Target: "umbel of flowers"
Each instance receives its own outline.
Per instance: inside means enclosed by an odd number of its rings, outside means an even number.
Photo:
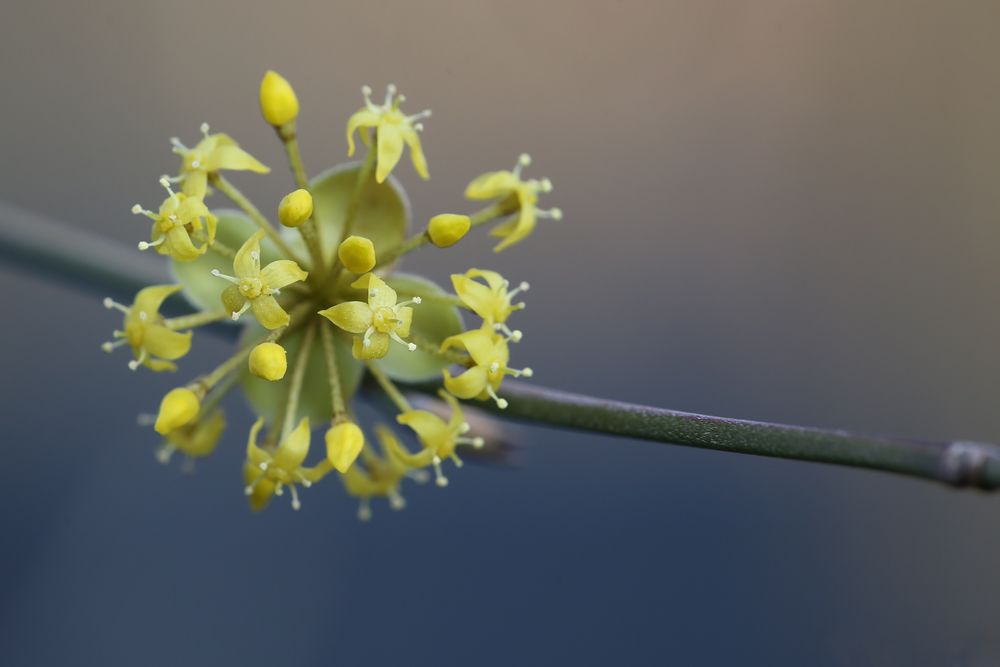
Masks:
[[[422,180],[430,176],[420,136],[429,111],[409,115],[401,108],[406,99],[390,84],[381,105],[372,101],[370,87],[363,87],[364,105],[346,123],[347,154],[354,156],[357,137],[367,151],[360,161],[339,165],[309,179],[302,163],[296,125],[300,105],[291,84],[275,72],[266,72],[259,91],[262,117],[273,127],[287,154],[295,187],[280,202],[264,208],[276,213],[277,225],[229,180],[228,171],[271,172],[229,136],[201,125],[201,139],[190,149],[179,138],[170,140],[181,164],[175,174],[159,177],[167,196],[155,211],[136,204],[131,211],[152,222],[138,248],[167,256],[176,284],[146,286],[127,306],[106,298],[104,306],[121,312],[124,322],[103,349],[129,348],[131,371],[173,372],[191,348],[194,329],[207,325],[241,327],[235,352],[208,371],[192,374],[165,395],[151,424],[161,438],[156,457],[165,464],[179,454],[187,466],[213,453],[227,424],[219,403],[233,388],[241,388],[258,417],[248,434],[242,486],[253,510],[265,509],[274,496],[290,495],[292,508],[301,507],[300,492],[335,475],[360,503],[359,518],[369,518],[372,498],[385,498],[395,510],[404,507],[401,485],[408,479],[426,480],[431,469],[438,486],[447,486],[445,463],[461,466],[461,447],[483,448],[484,439],[471,433],[460,401],[490,401],[505,409],[502,387],[505,377],[531,377],[531,369],[511,367],[511,349],[523,336],[509,322],[524,305],[520,298],[528,283],[513,284],[496,271],[470,267],[451,275],[451,292],[426,279],[396,270],[401,258],[423,247],[453,248],[472,230],[493,222],[497,253],[529,237],[540,218],[560,219],[560,210],[538,208],[539,197],[553,189],[550,181],[523,178],[531,158],[521,154],[513,168],[483,174],[470,181],[464,195],[487,206],[470,214],[446,212],[431,216],[424,230],[408,236],[409,204],[393,172],[405,152]],[[395,429],[383,422],[372,425],[373,440],[355,417],[352,398],[367,373],[395,407]],[[396,383],[436,381],[441,383],[439,410],[415,409]],[[168,318],[164,303],[179,292],[196,311]],[[324,452],[312,453],[313,429],[323,430]],[[231,208],[216,207],[227,198]]]

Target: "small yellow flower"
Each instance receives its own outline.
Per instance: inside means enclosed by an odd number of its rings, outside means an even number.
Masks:
[[[362,360],[381,358],[388,353],[390,339],[405,346],[412,352],[417,346],[403,339],[409,335],[414,310],[408,304],[420,304],[420,297],[397,303],[397,293],[375,274],[366,274],[353,283],[352,287],[367,290],[368,298],[367,303],[359,301],[343,302],[319,312],[336,326],[352,334],[364,334],[354,338],[352,353],[355,358]]]
[[[299,103],[293,88],[285,78],[272,70],[268,70],[262,80],[259,95],[262,115],[269,124],[278,127],[295,120],[299,112]]]
[[[167,189],[168,195],[157,213],[145,209],[139,204],[132,206],[132,213],[137,215],[141,214],[153,220],[150,243],[143,241],[138,244],[139,251],[155,247],[158,253],[169,255],[177,261],[185,262],[194,260],[203,254],[214,241],[218,219],[209,210],[200,198],[190,197],[183,193],[174,193],[170,186],[169,180],[165,175],[159,182]],[[205,241],[199,247],[194,244],[192,235],[200,237]]]
[[[279,204],[278,213],[279,222],[285,227],[294,228],[298,227],[305,223],[313,213],[313,199],[310,193],[304,189],[298,189],[285,196]]]
[[[249,356],[248,363],[250,372],[257,377],[270,381],[282,380],[287,370],[287,357],[285,349],[279,344],[272,342],[264,342],[255,346]]]
[[[431,241],[435,246],[443,248],[452,246],[462,239],[468,232],[472,223],[468,216],[452,214],[440,214],[432,217],[428,224],[428,235]]]
[[[288,313],[280,306],[274,296],[280,293],[280,289],[290,284],[307,279],[308,273],[301,269],[294,260],[278,260],[270,263],[262,269],[260,265],[260,241],[265,235],[265,231],[258,231],[250,237],[236,253],[233,264],[235,277],[223,274],[217,269],[212,270],[212,275],[225,279],[233,284],[223,294],[223,302],[232,313],[232,319],[237,320],[248,309],[252,309],[259,323],[264,327],[271,330],[287,325],[290,320]]]
[[[265,508],[273,496],[282,496],[286,486],[290,490],[293,510],[301,508],[297,490],[299,484],[307,488],[324,477],[333,467],[325,459],[315,466],[307,468],[302,465],[309,452],[310,442],[309,420],[305,417],[295,429],[283,438],[272,454],[256,444],[258,434],[264,423],[262,418],[257,420],[250,431],[247,448],[247,456],[244,466],[244,492],[248,496],[251,508],[256,512]]]
[[[505,323],[510,314],[525,307],[524,301],[513,305],[511,300],[520,293],[528,290],[531,286],[526,282],[522,282],[517,288],[508,291],[509,281],[497,272],[472,268],[464,274],[453,274],[451,278],[456,294],[464,305],[481,317],[488,326],[492,326],[505,332],[511,341],[518,342],[522,337],[520,331],[510,331]],[[485,283],[480,282],[475,278],[481,278]]]
[[[180,285],[161,285],[148,287],[139,291],[132,306],[127,307],[108,298],[103,301],[107,309],[117,309],[124,314],[124,331],[114,331],[115,341],[104,343],[101,348],[108,352],[127,344],[132,348],[134,359],[129,364],[129,368],[134,371],[143,365],[154,371],[176,371],[176,366],[172,361],[181,358],[190,351],[192,332],[183,333],[167,328],[166,321],[160,314],[159,310],[164,300],[181,289]]]
[[[346,238],[340,245],[338,249],[338,257],[348,271],[359,274],[368,273],[376,264],[376,257],[374,245],[369,238],[353,235]]]
[[[480,400],[492,398],[500,409],[506,408],[508,404],[506,400],[498,397],[497,392],[505,375],[531,377],[533,373],[530,368],[519,370],[508,368],[509,349],[505,338],[484,327],[446,338],[441,345],[441,350],[445,351],[453,347],[464,348],[470,356],[473,365],[456,377],[452,377],[447,369],[443,371],[445,388],[456,397],[464,399],[476,398]]]
[[[549,218],[557,220],[562,219],[562,211],[557,208],[546,210],[537,208],[538,194],[552,192],[552,183],[548,179],[523,181],[521,177],[521,170],[532,162],[528,154],[522,154],[513,170],[491,172],[481,175],[468,185],[465,194],[468,199],[477,200],[512,200],[517,209],[516,217],[492,229],[490,234],[504,239],[493,249],[498,252],[524,239],[534,230],[537,218]]]
[[[165,440],[156,452],[157,459],[164,464],[168,464],[174,452],[179,452],[185,456],[185,469],[190,469],[195,459],[206,457],[214,451],[225,428],[226,422],[222,410],[214,410],[207,419],[198,419],[183,426],[167,432]]]
[[[353,422],[342,422],[331,427],[325,434],[325,439],[327,450],[327,459],[339,472],[345,473],[349,470],[360,453],[364,445],[364,435],[360,428]]]
[[[416,434],[424,449],[416,454],[409,453],[394,438],[390,443],[394,455],[407,465],[414,467],[434,466],[437,486],[446,486],[448,482],[441,470],[441,461],[451,458],[459,467],[463,464],[455,452],[457,445],[470,445],[476,448],[481,448],[485,445],[482,438],[465,436],[471,426],[466,422],[460,405],[454,397],[441,390],[439,394],[452,410],[451,418],[446,422],[436,414],[425,410],[409,410],[398,415],[397,419],[399,423],[410,427]]]
[[[183,387],[173,389],[165,395],[161,402],[160,408],[153,428],[161,435],[166,435],[179,428],[184,426],[196,418],[200,410],[200,400],[197,394],[189,388]]]
[[[400,95],[394,99],[396,86],[389,84],[383,105],[379,106],[373,103],[370,96],[372,92],[368,86],[364,86],[362,90],[365,100],[365,107],[352,115],[348,122],[346,132],[349,149],[348,156],[353,156],[355,151],[354,132],[360,128],[377,128],[377,150],[376,181],[382,184],[401,158],[405,144],[409,146],[414,169],[425,180],[429,178],[426,160],[422,150],[419,133],[424,128],[419,121],[430,116],[431,112],[427,110],[411,116],[404,115],[399,108],[400,104],[405,101],[405,96]],[[361,138],[367,146],[370,140],[367,131],[362,130]]]
[[[204,138],[193,148],[187,148],[176,138],[171,139],[174,153],[178,154],[183,160],[180,174],[177,178],[181,181],[183,193],[202,200],[206,196],[208,175],[221,170],[245,170],[257,173],[269,173],[270,169],[262,164],[247,152],[241,149],[235,140],[223,133],[209,134],[209,127],[207,123],[203,123],[200,128]]]
[[[362,458],[364,465],[353,465],[341,478],[347,493],[360,499],[358,518],[364,522],[371,518],[370,498],[375,497],[388,497],[392,509],[399,510],[405,508],[405,501],[398,490],[404,478],[411,477],[418,481],[426,481],[424,471],[411,471],[409,467],[392,454],[392,450],[402,448],[391,431],[383,425],[376,425],[375,430],[381,449],[381,455],[376,454],[367,446],[362,451]]]

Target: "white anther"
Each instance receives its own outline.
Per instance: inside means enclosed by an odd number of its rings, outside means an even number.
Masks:
[[[561,209],[557,208],[554,208],[549,211],[549,216],[554,220],[561,220],[563,217],[563,213]]]
[[[422,132],[424,129],[424,125],[421,123],[416,123],[412,126],[414,130],[418,132]]]
[[[251,302],[250,300],[247,300],[238,311],[234,311],[231,315],[231,319],[234,321],[238,321],[243,314],[250,308]]]
[[[146,312],[141,310],[138,314],[138,318],[142,321],[146,321],[148,316]]]
[[[526,378],[530,378],[533,377],[533,369],[529,367],[526,367],[520,372],[520,376],[522,376]]]
[[[412,298],[412,303],[418,305],[422,303],[422,298],[418,296],[416,296]]]
[[[135,360],[130,360],[128,363],[128,367],[131,371],[135,371],[139,368],[141,364],[139,361]]]
[[[131,212],[136,215],[144,213],[144,211],[143,207],[139,204],[135,204],[131,209]]]
[[[103,300],[103,305],[106,309],[110,309],[114,308],[116,304],[115,303],[110,297],[105,297]]]
[[[544,177],[539,184],[539,188],[541,192],[546,193],[550,193],[553,189],[553,185],[550,179]]]
[[[464,422],[460,425],[459,430],[459,434],[464,434],[468,432],[471,428],[471,426],[468,422]]]
[[[523,167],[531,166],[532,159],[530,155],[526,153],[521,153],[518,158],[518,164]]]
[[[372,514],[369,499],[365,498],[360,501],[357,515],[359,520],[367,522],[371,519]]]
[[[177,222],[178,218],[175,214],[172,214],[168,216],[168,220],[172,221],[173,222]]]
[[[472,442],[472,446],[477,449],[482,449],[485,445],[485,440],[481,437],[475,437]]]
[[[395,490],[390,490],[388,494],[390,506],[393,510],[401,510],[405,508],[406,502],[404,498]]]
[[[113,352],[116,347],[114,343],[110,342],[104,342],[101,346],[102,351],[109,353]]]
[[[164,175],[158,180],[161,185],[169,190],[170,188],[170,182],[168,176]]]
[[[530,290],[530,285],[527,281],[522,281],[519,286],[519,290],[523,291],[527,291]]]
[[[501,398],[496,401],[496,403],[499,409],[505,409],[509,406],[509,402],[505,399]]]
[[[291,505],[293,510],[296,511],[300,510],[301,506],[301,502],[300,502],[296,487],[293,485],[289,485],[290,490],[291,494]]]
[[[158,462],[165,465],[168,464],[172,455],[176,450],[176,446],[171,443],[167,443],[157,449],[155,453],[155,457]]]
[[[407,349],[411,352],[415,351],[417,348],[416,344],[415,344],[411,342],[407,344]]]
[[[193,160],[191,163],[191,167],[195,169],[199,169],[201,167],[201,163],[200,160]]]
[[[362,94],[366,97],[370,96],[372,94],[372,90],[370,86],[366,85],[362,85],[361,90]]]
[[[369,338],[365,338],[364,340],[363,338],[363,347],[367,348],[371,346],[371,342]]]
[[[490,364],[489,368],[489,372],[492,374],[496,374],[499,370],[499,364],[498,362],[494,362]]]
[[[251,496],[253,493],[255,484],[251,484],[244,487],[244,494],[247,496]]]
[[[200,130],[203,135],[207,136],[209,133],[210,127],[208,123],[207,122],[203,122],[200,126]]]
[[[515,343],[519,342],[523,339],[523,334],[521,330],[514,330],[510,335],[508,340]]]

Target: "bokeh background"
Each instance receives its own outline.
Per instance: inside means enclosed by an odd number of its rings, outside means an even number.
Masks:
[[[314,171],[345,158],[344,121],[360,104],[359,86],[398,83],[414,109],[434,108],[424,138],[433,178],[421,183],[405,158],[398,169],[420,222],[440,210],[471,211],[460,195],[471,176],[511,165],[522,150],[536,158],[529,174],[552,178],[564,221],[544,221],[530,241],[496,257],[483,236],[463,243],[460,254],[415,256],[408,266],[443,280],[451,270],[482,265],[533,283],[517,356],[548,386],[691,411],[925,437],[1000,440],[1000,189],[1000,11],[995,2],[916,3],[905,0],[718,2],[166,2],[6,0],[0,11],[0,198],[130,244],[146,232],[128,208],[160,200],[159,174],[176,169],[167,137],[195,141],[202,120],[230,133],[275,170],[270,178],[235,173],[234,180],[268,210],[290,186],[279,145],[259,117],[255,92],[264,69],[275,68],[294,82],[304,106],[300,124],[307,167]],[[117,322],[93,296],[1,266],[3,284],[0,497],[0,665],[157,665],[863,664],[992,665],[1000,661],[1000,498],[882,474],[525,427],[510,431],[517,448],[511,466],[466,466],[447,489],[410,487],[404,513],[377,506],[372,523],[357,523],[354,504],[335,483],[308,490],[301,513],[279,501],[261,516],[247,511],[238,475],[250,415],[236,403],[221,450],[190,476],[154,462],[155,436],[134,423],[176,380],[131,372],[98,349]],[[225,342],[202,339],[184,367],[198,369],[225,355]]]

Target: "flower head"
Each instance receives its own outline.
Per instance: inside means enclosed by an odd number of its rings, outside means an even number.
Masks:
[[[345,473],[349,470],[360,453],[364,445],[364,435],[360,428],[353,422],[345,421],[332,426],[325,435],[325,439],[327,450],[327,459],[339,472]]]
[[[294,228],[300,227],[312,216],[314,204],[312,196],[306,189],[297,189],[284,197],[279,204],[278,213],[279,222],[285,227]]]
[[[222,410],[214,410],[207,419],[197,419],[181,427],[172,430],[167,433],[163,442],[157,450],[156,457],[162,464],[168,464],[174,452],[179,452],[185,456],[185,467],[190,469],[195,459],[205,457],[211,454],[215,449],[226,425],[226,421]]]
[[[293,88],[285,78],[272,70],[268,70],[262,79],[259,93],[261,112],[266,121],[273,126],[278,127],[295,120],[299,112],[299,103]]]
[[[471,220],[467,215],[447,214],[439,214],[430,219],[427,231],[428,237],[435,246],[442,248],[450,247],[462,239],[469,232],[471,225]]]
[[[319,312],[336,326],[350,333],[360,335],[355,336],[352,349],[353,356],[358,359],[367,360],[384,357],[388,353],[390,339],[405,346],[411,351],[417,349],[415,344],[404,340],[409,334],[414,310],[407,304],[420,304],[420,297],[397,303],[397,293],[376,275],[368,273],[352,283],[352,287],[367,290],[367,302],[355,301],[343,302]]]
[[[408,466],[392,453],[396,450],[402,450],[402,446],[390,429],[383,425],[376,425],[375,431],[381,450],[380,454],[376,454],[367,446],[362,451],[362,465],[354,465],[341,476],[346,490],[349,494],[360,499],[358,518],[363,521],[369,520],[371,516],[370,499],[374,497],[388,497],[392,509],[399,510],[405,508],[405,501],[398,490],[404,478],[411,477],[421,482],[426,479],[422,471],[411,471]]]
[[[510,314],[525,307],[524,301],[513,305],[511,300],[520,293],[528,290],[530,286],[527,282],[522,282],[516,289],[508,290],[509,281],[497,272],[472,268],[464,274],[453,274],[451,278],[456,294],[462,303],[482,318],[486,324],[504,330],[515,343],[521,339],[520,332],[509,332],[505,323]],[[480,282],[478,278],[485,282]]]
[[[287,325],[290,320],[288,313],[280,306],[274,296],[280,293],[280,289],[299,281],[305,280],[308,275],[294,260],[287,259],[274,261],[262,268],[260,260],[260,241],[265,235],[265,231],[258,231],[251,236],[236,253],[233,264],[236,277],[223,274],[216,269],[211,273],[232,283],[226,290],[223,296],[223,301],[232,311],[232,319],[237,320],[247,309],[251,309],[261,325],[271,330]]]
[[[181,181],[183,193],[202,200],[206,196],[208,175],[223,170],[244,170],[259,173],[267,173],[271,170],[241,148],[234,139],[223,133],[209,134],[209,127],[207,123],[203,123],[200,128],[204,138],[193,148],[187,148],[176,138],[172,138],[173,151],[183,159],[180,175],[177,177]]]
[[[249,355],[248,362],[250,372],[257,377],[269,381],[276,381],[283,378],[287,370],[287,357],[285,349],[277,343],[266,341],[255,346]]]
[[[138,203],[132,209],[133,214],[141,214],[153,220],[150,242],[141,242],[137,245],[141,251],[155,247],[158,253],[169,255],[175,260],[183,262],[195,260],[214,242],[218,220],[200,198],[174,192],[170,186],[169,180],[165,175],[160,182],[167,189],[168,195],[157,213],[142,208]],[[203,243],[199,246],[195,244],[194,237]]]
[[[507,407],[507,400],[498,397],[497,393],[505,375],[532,377],[532,369],[517,370],[508,368],[509,352],[506,338],[492,331],[492,326],[469,331],[446,338],[441,345],[442,352],[454,347],[464,349],[470,356],[469,368],[454,378],[447,369],[443,371],[445,389],[456,397],[464,399],[481,399],[492,398],[501,409]]]
[[[433,465],[438,486],[447,486],[447,480],[442,474],[440,466],[442,460],[451,458],[458,466],[463,465],[455,452],[457,445],[470,445],[477,448],[484,447],[483,438],[465,436],[471,427],[465,419],[460,405],[454,397],[441,390],[438,395],[447,403],[451,410],[451,417],[447,422],[439,416],[427,410],[410,410],[403,412],[396,417],[398,422],[411,428],[416,434],[423,447],[422,451],[416,454],[409,453],[394,440],[389,443],[393,448],[393,453],[402,461],[408,465],[418,467]]]
[[[302,465],[309,453],[310,441],[309,419],[303,418],[295,429],[286,435],[272,453],[256,445],[258,434],[264,423],[262,418],[256,421],[249,434],[244,472],[245,492],[253,510],[258,511],[267,506],[273,496],[282,496],[286,486],[291,493],[293,509],[298,510],[301,506],[297,491],[298,484],[307,488],[324,477],[333,467],[325,460],[315,466],[307,468]]]
[[[114,332],[115,341],[104,343],[103,349],[108,352],[127,344],[132,348],[134,358],[129,364],[129,369],[135,370],[144,365],[154,371],[172,371],[177,369],[173,361],[186,355],[191,346],[192,332],[181,333],[170,328],[167,321],[160,315],[159,310],[164,300],[181,289],[179,285],[160,285],[144,288],[138,292],[132,305],[127,307],[108,298],[103,301],[106,308],[118,310],[125,314],[123,330]]]
[[[504,239],[493,249],[498,252],[526,238],[534,229],[538,218],[562,219],[562,211],[557,208],[546,210],[537,208],[538,194],[551,192],[553,183],[548,179],[523,181],[521,174],[522,169],[531,164],[531,157],[523,153],[519,158],[517,165],[510,171],[499,171],[486,173],[473,180],[467,187],[465,195],[470,200],[509,200],[516,208],[516,217],[492,229],[490,234]]]
[[[351,116],[347,124],[348,157],[355,153],[354,132],[360,128],[375,128],[377,132],[377,152],[376,179],[380,184],[386,179],[402,156],[405,143],[409,148],[414,169],[425,180],[429,178],[426,160],[423,153],[418,133],[424,128],[419,121],[430,116],[432,112],[428,110],[409,116],[403,114],[399,107],[406,100],[404,95],[396,96],[396,86],[389,84],[383,105],[375,105],[371,99],[371,89],[366,85],[362,89],[365,100],[365,107]],[[361,136],[366,145],[370,142],[367,131],[362,131]]]

